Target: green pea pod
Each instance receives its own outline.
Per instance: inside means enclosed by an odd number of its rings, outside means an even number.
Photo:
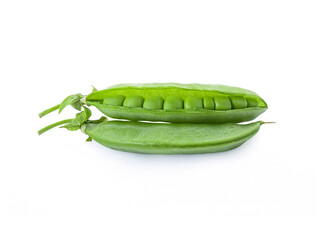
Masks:
[[[229,123],[221,124],[205,124],[183,123],[154,123],[127,121],[107,121],[107,118],[103,117],[99,120],[95,121],[88,120],[90,111],[86,107],[83,112],[77,114],[76,118],[61,121],[50,125],[40,130],[39,135],[54,127],[62,125],[67,129],[73,131],[80,129],[89,136],[88,141],[94,140],[103,145],[110,148],[123,151],[140,153],[161,154],[190,154],[218,152],[230,150],[238,147],[257,133],[260,127],[264,122],[259,121],[254,123],[244,124]]]
[[[167,83],[152,83],[150,84],[119,84],[100,91],[95,90],[87,96],[79,94],[69,96],[64,102],[57,106],[44,111],[40,116],[44,115],[59,108],[61,110],[69,104],[76,108],[83,104],[90,106],[94,106],[107,116],[117,119],[124,119],[136,121],[157,121],[177,123],[238,123],[252,120],[267,110],[267,105],[265,101],[254,92],[242,88],[219,85],[189,84]]]
[[[110,121],[98,124],[90,123],[86,125],[84,130],[87,135],[97,142],[107,147],[121,151],[141,153],[158,154],[190,154],[209,153],[227,151],[238,147],[251,138],[258,132],[260,127],[264,123],[260,121],[243,125],[234,123],[216,124],[171,123],[155,123],[124,121]]]
[[[99,109],[102,113],[112,118],[138,121],[142,120],[147,121],[158,121],[178,123],[235,123],[253,120],[267,109],[267,105],[264,100],[255,93],[251,91],[236,87],[232,87],[220,85],[186,84],[169,83],[165,84],[161,83],[156,83],[152,84],[122,84],[113,86],[104,90],[94,92],[86,97],[87,104],[94,106]]]

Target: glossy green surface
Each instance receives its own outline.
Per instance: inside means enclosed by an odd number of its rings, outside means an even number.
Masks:
[[[203,108],[203,103],[202,98],[201,98],[194,96],[187,96],[184,101],[184,109],[192,109]]]
[[[126,121],[111,121],[100,123],[86,123],[84,132],[97,142],[107,147],[123,151],[140,153],[163,154],[184,154],[205,153],[225,151],[233,149],[241,145],[257,133],[260,127],[263,122],[257,122],[244,125],[227,123],[225,124],[200,124],[182,123],[178,124],[162,123],[150,123]]]
[[[182,99],[180,97],[176,96],[168,96],[165,98],[164,105],[163,109],[166,110],[173,110],[182,109],[184,108],[184,104]]]
[[[145,101],[144,99],[143,108],[146,109],[159,110],[163,109],[163,101],[162,97],[158,96],[148,96],[150,97],[146,97]]]
[[[124,108],[125,107],[136,108],[142,107],[143,105],[144,98],[142,96],[136,95],[132,95],[134,96],[130,96],[126,97],[123,103]]]
[[[157,83],[155,84],[124,84],[113,86],[104,90],[94,92],[86,97],[87,104],[98,108],[101,112],[110,117],[118,119],[125,119],[137,121],[160,121],[180,123],[225,123],[230,122],[235,123],[248,121],[252,120],[262,113],[267,109],[267,105],[264,100],[252,91],[235,87],[220,85],[187,84],[165,83]],[[110,104],[106,104],[107,99],[117,95],[126,97],[122,105],[120,103],[115,105]]]
[[[225,96],[215,96],[214,99],[215,105],[215,109],[218,110],[230,110],[232,109],[232,105],[230,100],[229,97]]]
[[[103,100],[103,104],[107,105],[118,106],[122,106],[125,99],[125,96],[121,95],[113,95],[108,97]]]
[[[230,96],[230,98],[231,104],[233,109],[237,109],[246,108],[247,106],[247,102],[245,98],[241,96]]]
[[[256,100],[253,98],[247,97],[246,100],[247,102],[247,106],[250,107],[258,107],[258,103],[257,100]]]
[[[204,109],[213,110],[215,109],[215,103],[213,98],[211,97],[206,96],[204,97],[203,98],[203,105]]]

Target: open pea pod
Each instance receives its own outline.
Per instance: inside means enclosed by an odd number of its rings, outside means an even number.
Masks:
[[[86,97],[87,104],[94,106],[107,116],[118,119],[125,119],[137,121],[141,120],[150,121],[158,121],[180,123],[225,123],[230,122],[235,123],[253,120],[267,109],[267,105],[265,101],[254,92],[242,88],[219,85],[189,84],[165,83],[155,83],[151,84],[122,84],[113,86],[104,90],[94,92]]]
[[[267,110],[267,105],[265,101],[254,92],[241,88],[222,85],[190,84],[166,83],[151,83],[149,84],[119,84],[100,91],[94,91],[83,99],[81,94],[71,96],[66,99],[65,103],[45,111],[46,114],[56,108],[62,109],[71,102],[73,107],[77,108],[83,104],[90,106],[94,106],[107,116],[118,119],[124,119],[136,121],[157,121],[177,123],[238,123],[252,120]]]

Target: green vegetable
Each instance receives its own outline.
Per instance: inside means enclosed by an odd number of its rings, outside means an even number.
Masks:
[[[225,110],[223,111],[227,110],[231,110],[232,108],[232,104],[230,100],[227,96],[216,96],[214,97],[215,105],[215,109],[220,111]]]
[[[88,108],[84,107],[84,111],[77,114],[75,119],[68,119],[51,125],[40,130],[39,135],[54,127],[64,124],[62,127],[72,131],[80,129],[89,136],[88,141],[92,139],[105,146],[113,149],[130,152],[158,154],[182,154],[205,153],[225,151],[233,149],[241,145],[256,134],[263,122],[259,121],[254,123],[244,124],[227,123],[223,124],[204,124],[182,123],[154,123],[123,121],[109,121],[104,117],[96,121],[89,120],[91,112]]]
[[[182,123],[155,123],[124,121],[111,121],[98,124],[86,124],[85,133],[97,142],[107,147],[118,150],[130,152],[157,154],[193,154],[218,152],[230,150],[238,147],[257,133],[263,122],[257,122],[244,125],[232,123],[218,124],[204,124]]]
[[[247,108],[247,102],[245,98],[241,96],[231,96],[230,99],[231,100],[232,108],[237,109]]]
[[[41,117],[57,109],[61,111],[68,105],[72,105],[76,109],[80,110],[82,105],[94,106],[107,116],[118,119],[124,119],[136,121],[158,121],[178,123],[238,123],[252,120],[264,112],[267,108],[266,102],[254,92],[242,88],[219,85],[189,84],[165,83],[155,83],[151,84],[122,84],[113,86],[104,90],[99,91],[95,90],[87,96],[79,94],[72,95],[67,98],[60,104],[41,113]]]
[[[125,96],[119,95],[113,95],[104,99],[103,104],[107,105],[116,106],[122,106],[125,100]]]
[[[168,96],[165,98],[164,105],[164,110],[172,110],[183,109],[184,106],[183,101],[180,97],[176,96]]]

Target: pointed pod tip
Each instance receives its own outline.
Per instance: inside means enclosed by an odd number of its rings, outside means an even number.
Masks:
[[[262,124],[276,124],[276,122],[274,121],[272,122],[262,122]]]
[[[89,136],[86,140],[86,142],[91,142],[92,140],[91,136],[90,138]]]

